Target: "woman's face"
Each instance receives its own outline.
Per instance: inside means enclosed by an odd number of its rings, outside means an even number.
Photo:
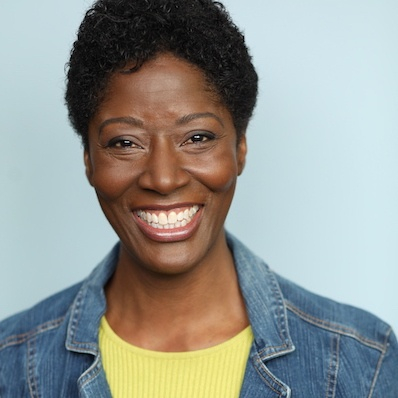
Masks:
[[[89,126],[89,150],[85,152],[86,173],[91,184],[95,189],[102,209],[121,241],[122,254],[133,265],[164,274],[183,273],[196,266],[215,259],[220,252],[225,249],[224,222],[233,197],[237,177],[243,169],[246,152],[245,137],[237,144],[237,135],[229,112],[208,88],[203,73],[188,63],[165,53],[144,64],[140,70],[129,74],[115,73],[110,81],[105,99]]]

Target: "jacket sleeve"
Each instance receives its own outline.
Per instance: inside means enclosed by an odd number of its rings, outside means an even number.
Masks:
[[[397,338],[392,330],[386,344],[386,351],[379,361],[379,365],[376,371],[375,377],[372,389],[370,392],[369,397],[376,398],[380,397],[387,398],[398,398],[398,347]]]

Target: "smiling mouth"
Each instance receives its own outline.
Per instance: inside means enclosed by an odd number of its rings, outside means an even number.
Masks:
[[[190,223],[193,219],[195,215],[199,210],[199,205],[194,205],[186,208],[180,208],[168,211],[150,211],[138,210],[136,213],[139,218],[145,223],[153,228],[158,229],[174,229],[184,227]]]

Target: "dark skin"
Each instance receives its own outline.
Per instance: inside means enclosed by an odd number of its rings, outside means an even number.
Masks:
[[[230,113],[209,88],[202,72],[188,63],[169,54],[162,54],[153,60],[149,61],[137,72],[130,74],[115,73],[110,81],[105,99],[89,125],[89,149],[85,153],[86,173],[91,185],[95,188],[102,209],[121,240],[120,255],[115,274],[105,289],[108,303],[106,317],[113,330],[125,341],[147,349],[169,352],[191,351],[210,347],[230,339],[249,325],[231,254],[226,242],[224,224],[234,192],[236,181],[244,166],[246,153],[246,142],[244,136],[238,141]],[[182,219],[184,213],[186,218],[181,222],[174,219]]]

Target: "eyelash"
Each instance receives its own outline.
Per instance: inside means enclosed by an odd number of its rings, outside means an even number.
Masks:
[[[113,147],[120,148],[130,148],[134,147],[138,148],[140,146],[136,144],[132,141],[133,140],[120,138],[115,138],[109,142],[107,146],[111,148]]]
[[[215,134],[208,132],[196,132],[189,137],[186,141],[182,143],[182,146],[189,145],[198,145],[215,139]],[[131,148],[142,148],[137,144],[135,144],[133,140],[125,138],[117,138],[111,139],[107,145],[108,148],[126,149]]]
[[[192,135],[189,139],[182,144],[182,145],[193,144],[198,144],[215,139],[215,135],[209,132],[199,132],[201,133],[196,133]]]

